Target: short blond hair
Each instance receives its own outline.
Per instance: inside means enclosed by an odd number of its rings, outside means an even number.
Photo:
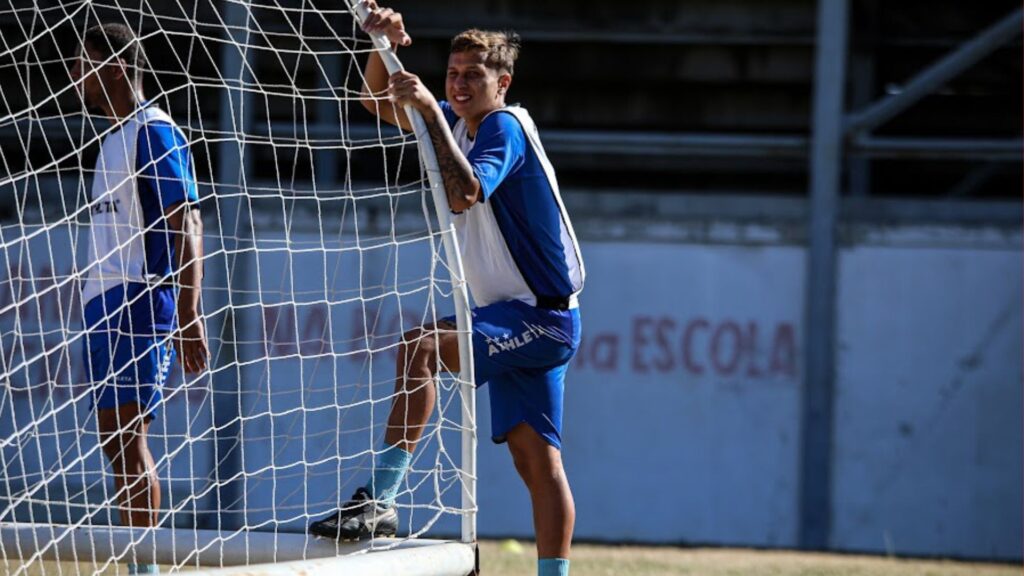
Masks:
[[[514,64],[518,57],[521,45],[520,35],[513,31],[487,31],[474,28],[461,32],[452,39],[451,43],[450,54],[459,53],[474,50],[479,50],[485,52],[485,65],[493,69],[513,74]]]

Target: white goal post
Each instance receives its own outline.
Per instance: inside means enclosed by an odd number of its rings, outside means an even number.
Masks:
[[[450,212],[442,178],[431,139],[421,114],[409,105],[403,109],[413,125],[423,166],[427,174],[436,216],[439,223],[446,258],[453,275],[453,298],[455,302],[455,314],[459,340],[460,379],[463,387],[463,424],[475,423],[475,406],[474,371],[471,332],[471,312],[457,236],[449,216]],[[474,425],[474,433],[463,433],[462,438],[462,470],[464,474],[462,500],[464,509],[475,508],[476,457],[477,441]],[[375,48],[381,55],[388,72],[392,75],[404,68],[382,33],[374,33],[372,37]],[[476,542],[476,514],[465,514],[462,520],[462,537],[464,542]],[[364,0],[346,0],[358,21],[362,23],[370,13]]]
[[[391,73],[402,66],[384,37],[370,38],[358,28],[367,11],[363,0],[174,0],[168,3],[83,0],[26,7],[0,6],[0,231],[0,572],[19,575],[123,573],[127,564],[159,564],[164,570],[197,569],[211,573],[464,575],[476,572],[476,413],[469,302],[461,259],[434,150],[419,112],[405,109],[415,128],[413,136],[381,124],[361,107],[362,66],[371,51],[379,51]],[[202,312],[211,353],[209,369],[195,376],[174,365],[148,439],[163,494],[156,527],[124,527],[118,519],[121,500],[99,438],[93,395],[99,385],[84,368],[87,338],[81,289],[94,263],[87,258],[92,213],[100,201],[91,190],[100,144],[126,124],[85,110],[70,72],[89,26],[118,23],[131,29],[149,57],[143,72],[146,101],[170,114],[189,144],[206,232]],[[398,494],[399,536],[345,544],[306,536],[305,526],[344,503],[371,474],[395,391],[396,355],[403,332],[454,315],[460,342],[460,373],[450,374],[441,366],[434,412]],[[156,225],[135,228],[125,243],[147,237]],[[136,166],[132,178],[144,178],[148,167]],[[101,64],[117,63],[116,52]]]

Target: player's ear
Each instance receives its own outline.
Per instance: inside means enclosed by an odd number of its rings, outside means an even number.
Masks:
[[[119,80],[124,79],[127,75],[126,64],[124,60],[120,58],[118,58],[112,63],[116,65],[111,66],[111,74],[113,80]]]
[[[499,94],[504,95],[506,94],[511,84],[512,76],[506,72],[500,74],[498,80],[499,90]]]

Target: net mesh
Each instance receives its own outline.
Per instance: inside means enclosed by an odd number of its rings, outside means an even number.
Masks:
[[[164,386],[159,416],[150,424],[149,443],[163,492],[158,529],[213,531],[207,549],[250,532],[299,533],[365,483],[379,448],[395,387],[395,364],[402,333],[454,313],[450,276],[414,137],[381,124],[361,107],[361,64],[372,47],[342,2],[185,0],[169,2],[8,2],[0,7],[0,522],[50,526],[49,537],[30,542],[4,537],[0,551],[8,573],[28,573],[33,563],[63,553],[62,560],[78,560],[89,573],[132,561],[148,529],[132,532],[131,543],[111,551],[67,558],[60,543],[87,526],[103,542],[103,531],[120,524],[113,474],[100,444],[92,401],[98,383],[87,368],[82,290],[93,263],[88,260],[97,156],[103,141],[124,126],[85,107],[72,73],[86,29],[101,22],[126,24],[141,41],[149,65],[142,66],[146,100],[167,112],[183,132],[193,158],[204,226],[202,318],[209,336],[210,369],[188,376],[176,362]],[[428,427],[397,500],[401,536],[458,535],[464,474],[460,470],[463,393],[457,378],[445,374]],[[201,550],[175,558],[175,566],[197,564]],[[146,227],[135,229],[125,243],[146,236]]]

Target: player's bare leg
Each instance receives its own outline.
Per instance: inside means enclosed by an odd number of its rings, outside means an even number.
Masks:
[[[435,377],[438,370],[438,352],[444,368],[451,372],[457,372],[459,368],[458,336],[455,327],[445,323],[438,323],[438,329],[428,326],[406,332],[399,347],[396,371],[395,397],[390,413],[384,443],[389,446],[397,446],[411,453],[422,435],[434,407],[436,396]]]
[[[148,448],[147,437],[149,422],[141,417],[139,404],[133,402],[114,408],[98,410],[100,438],[104,452],[112,465],[120,506],[120,517],[123,525],[134,527],[151,527],[157,525],[161,494],[160,486],[152,456]]]
[[[358,489],[351,499],[335,512],[309,525],[309,532],[317,536],[348,540],[377,536],[393,536],[397,531],[398,519],[394,504],[400,484],[411,464],[412,455],[432,412],[436,398],[435,376],[439,369],[438,360],[440,355],[444,370],[459,371],[458,340],[454,326],[440,324],[438,328],[427,326],[405,333],[399,347],[396,371],[395,395],[389,416],[384,445],[375,458],[374,469],[368,484]]]
[[[531,496],[538,554],[538,558],[569,558],[575,515],[574,501],[562,463],[560,451],[549,444],[528,424],[522,423],[512,429],[507,436],[508,444],[517,470],[526,484]]]

